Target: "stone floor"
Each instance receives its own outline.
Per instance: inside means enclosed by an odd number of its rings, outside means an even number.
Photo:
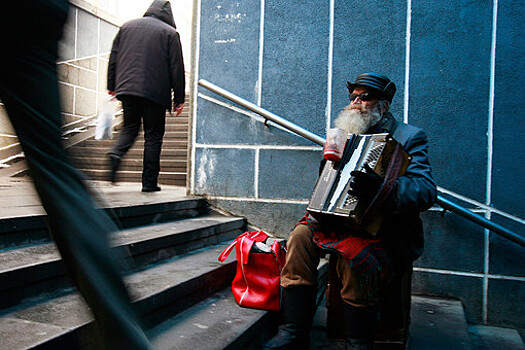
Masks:
[[[121,183],[114,185],[108,182],[100,181],[92,181],[87,183],[97,201],[101,207],[116,207],[141,204],[153,203],[164,200],[185,197],[186,193],[185,187],[162,185],[161,192],[145,193],[141,192],[141,183]],[[29,177],[22,177],[20,178],[0,178],[0,218],[38,215],[46,213],[41,206],[39,198]]]

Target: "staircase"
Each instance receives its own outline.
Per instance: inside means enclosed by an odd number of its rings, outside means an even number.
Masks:
[[[183,111],[177,118],[167,113],[166,118],[166,130],[163,142],[161,156],[161,170],[159,176],[159,184],[186,186],[187,174],[189,115],[189,103],[187,97]],[[96,140],[92,137],[71,147],[68,151],[76,167],[93,180],[108,180],[110,168],[106,154],[115,143],[119,132],[122,128],[122,124],[115,127],[113,140]],[[143,152],[144,146],[144,134],[142,128],[133,146],[124,157],[118,175],[119,181],[128,182],[141,182]]]
[[[232,239],[247,229],[247,223],[241,218],[221,215],[211,209],[204,198],[185,196],[185,188],[165,186],[161,192],[153,194],[140,194],[140,185],[122,183],[119,187],[101,183],[110,202],[119,204],[105,208],[117,218],[123,230],[112,237],[115,253],[126,255],[129,267],[125,279],[155,349],[259,349],[275,330],[277,317],[275,313],[238,307],[229,288],[235,272],[235,255],[231,255],[225,263],[219,263],[216,258]],[[39,211],[13,208],[0,213],[0,350],[33,349],[92,349],[89,330],[92,325],[92,318],[81,297],[65,278],[57,252],[47,233],[44,214]],[[411,338],[407,349],[445,349],[449,350],[486,349],[523,349],[523,342],[515,330],[476,326],[468,327],[461,303],[455,300],[418,296],[413,296]],[[326,309],[319,293],[321,304],[318,309],[311,334],[311,350],[344,349],[344,343],[326,339]],[[395,349],[395,347],[377,344],[376,349]],[[320,278],[324,278],[325,266],[321,266]],[[3,191],[4,197],[14,195]]]
[[[204,301],[217,310],[216,317],[225,317],[234,323],[223,322],[229,329],[220,332],[240,348],[244,348],[246,342],[251,342],[251,337],[242,337],[272,319],[268,313],[235,307],[229,288],[235,269],[234,255],[222,264],[217,261],[218,256],[231,240],[246,230],[246,221],[241,218],[220,215],[210,209],[203,198],[187,197],[182,194],[184,189],[168,186],[160,193],[152,195],[141,194],[138,187],[130,192],[123,183],[124,191],[117,200],[121,205],[110,209],[124,228],[112,238],[115,252],[129,255],[127,263],[133,266],[124,278],[146,327],[157,333],[159,329],[154,327],[187,310],[196,311],[190,306]],[[92,324],[91,317],[81,297],[69,284],[60,265],[60,258],[46,231],[45,214],[27,216],[21,215],[2,218],[0,241],[0,349],[65,349],[90,348],[88,331]],[[142,203],[130,203],[138,197],[142,197]]]

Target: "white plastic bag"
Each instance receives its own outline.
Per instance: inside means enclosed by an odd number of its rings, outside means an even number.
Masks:
[[[113,121],[115,113],[115,103],[111,101],[115,99],[111,96],[108,96],[102,103],[100,107],[100,111],[97,120],[95,134],[95,140],[106,140],[112,138],[113,128]]]

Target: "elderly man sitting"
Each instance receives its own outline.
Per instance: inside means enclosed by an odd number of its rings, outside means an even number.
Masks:
[[[317,268],[321,258],[327,253],[337,254],[336,272],[342,283],[340,294],[343,301],[347,348],[354,349],[372,349],[379,322],[390,322],[402,337],[402,342],[406,341],[410,303],[410,284],[412,272],[412,262],[420,256],[423,250],[423,229],[419,213],[426,210],[436,201],[436,186],[432,176],[428,156],[428,141],[424,131],[416,127],[397,121],[388,110],[396,91],[395,84],[386,76],[376,73],[365,73],[358,76],[353,83],[347,83],[351,103],[339,114],[334,125],[354,134],[387,133],[402,145],[412,160],[403,176],[399,177],[384,204],[383,210],[386,214],[376,237],[364,237],[355,233],[345,225],[327,220],[320,222],[308,214],[301,219],[289,237],[286,263],[281,274],[282,297],[281,304],[282,322],[277,335],[265,344],[265,349],[309,349],[309,329],[314,315],[317,285]],[[369,168],[366,172],[353,173],[350,192],[361,201],[370,202],[381,189],[384,179]],[[387,320],[384,310],[389,308],[396,310],[393,316],[391,310]],[[335,243],[333,237],[339,237]]]

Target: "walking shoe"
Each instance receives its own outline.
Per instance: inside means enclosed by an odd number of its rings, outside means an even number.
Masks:
[[[153,186],[155,187],[144,187],[142,188],[142,192],[152,192],[161,191],[161,187],[157,186]]]

